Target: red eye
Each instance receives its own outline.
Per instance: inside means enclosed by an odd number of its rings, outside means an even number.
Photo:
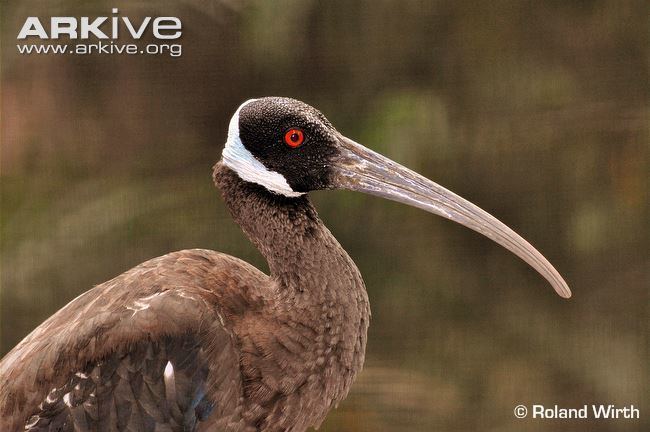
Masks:
[[[299,129],[292,128],[287,131],[284,136],[284,143],[293,148],[296,148],[303,144],[304,140],[304,133]]]

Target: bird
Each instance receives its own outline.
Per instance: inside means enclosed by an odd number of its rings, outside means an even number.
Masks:
[[[321,112],[300,100],[282,97],[262,97],[242,102],[230,120],[225,144],[212,176],[232,217],[268,263],[268,274],[237,258],[210,250],[196,249],[173,252],[145,262],[81,294],[37,327],[0,361],[0,431],[301,431],[321,425],[329,411],[344,399],[363,366],[371,313],[366,288],[357,266],[321,220],[308,195],[309,191],[339,189],[358,191],[413,206],[464,225],[513,252],[546,278],[561,297],[570,298],[571,292],[563,278],[533,246],[490,214],[436,183],[340,134]]]

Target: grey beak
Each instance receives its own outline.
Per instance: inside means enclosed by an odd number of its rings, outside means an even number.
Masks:
[[[339,136],[341,154],[335,164],[332,181],[338,188],[363,192],[413,206],[446,218],[465,226],[489,238],[515,254],[546,278],[561,297],[566,298],[571,297],[571,291],[566,283],[554,267],[533,246],[507,226],[491,215],[477,206],[428,179],[345,137]]]

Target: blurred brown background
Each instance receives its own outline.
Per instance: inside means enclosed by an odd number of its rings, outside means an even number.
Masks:
[[[650,430],[650,253],[649,8],[644,0],[448,2],[378,1],[117,1],[2,1],[2,95],[0,356],[47,317],[80,293],[147,259],[174,250],[197,247],[219,249],[267,269],[265,263],[230,219],[210,180],[211,166],[219,158],[231,113],[246,98],[268,95],[294,96],[320,108],[343,133],[438,182],[490,211],[537,246],[567,279],[575,295],[567,302],[556,296],[546,282],[514,256],[473,232],[412,208],[353,193],[329,192],[312,194],[324,220],[353,257],[365,276],[373,311],[366,367],[347,400],[327,418],[323,431],[463,431]],[[134,20],[144,16],[175,15],[183,21],[183,56],[90,55],[86,56],[18,55],[15,37],[27,16],[109,16],[112,7]],[[516,404],[576,407],[592,403],[633,404],[641,409],[641,420],[593,421],[516,420],[511,411]]]

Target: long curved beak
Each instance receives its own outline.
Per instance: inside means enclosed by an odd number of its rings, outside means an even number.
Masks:
[[[545,277],[562,298],[571,298],[571,292],[565,281],[551,264],[533,246],[507,226],[491,215],[477,206],[417,173],[341,135],[339,139],[341,152],[335,163],[331,181],[337,187],[367,193],[410,205],[441,216],[465,226],[489,238],[514,253]]]

